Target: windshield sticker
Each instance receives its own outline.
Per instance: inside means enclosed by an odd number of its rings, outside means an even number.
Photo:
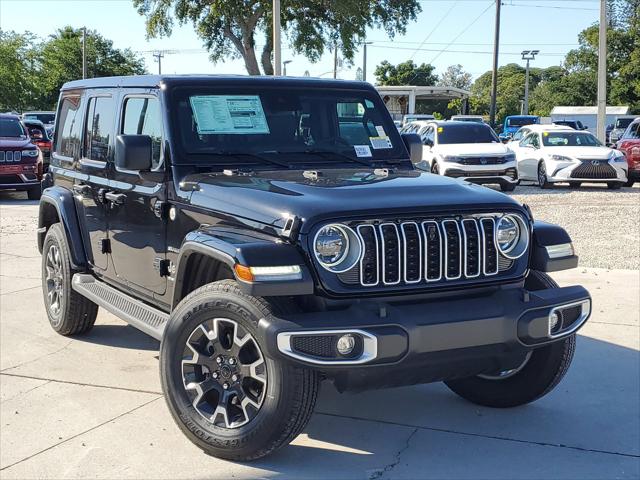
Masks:
[[[393,146],[388,136],[380,136],[378,137],[369,137],[370,142],[373,149],[389,149],[393,148]]]
[[[438,133],[442,133],[444,129],[443,127],[438,127]]]
[[[383,126],[377,126],[375,127],[378,134],[378,136],[383,137],[387,136]]]
[[[354,149],[357,157],[372,157],[371,148],[367,145],[354,145]]]
[[[191,96],[190,101],[197,125],[198,134],[270,134],[269,129],[259,96],[255,95],[205,95],[201,96]]]
[[[549,134],[549,132],[543,132],[543,136],[547,137]]]

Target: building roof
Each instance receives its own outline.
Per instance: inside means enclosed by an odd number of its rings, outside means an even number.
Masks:
[[[413,94],[418,98],[423,97],[448,99],[455,98],[468,98],[472,92],[455,87],[441,86],[376,86],[376,88],[381,95],[406,96]]]
[[[597,115],[598,111],[598,106],[556,106],[551,110],[551,115]],[[606,115],[624,115],[628,114],[630,109],[629,106],[606,106]]]

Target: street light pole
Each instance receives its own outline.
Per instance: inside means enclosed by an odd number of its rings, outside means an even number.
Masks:
[[[274,76],[281,76],[281,17],[280,0],[273,0],[273,10],[272,14],[273,18],[273,41],[274,63]]]
[[[87,76],[87,72],[86,51],[86,27],[83,27],[82,30],[82,77],[84,80]]]
[[[606,5],[606,0],[600,0],[599,44],[598,53],[598,70],[597,93],[597,105],[598,109],[597,118],[597,130],[596,128],[597,138],[604,144],[606,141],[606,109],[607,81],[606,77],[607,61],[606,56],[607,52],[606,35],[607,24]]]
[[[283,76],[287,76],[287,64],[291,63],[293,61],[291,60],[287,60],[283,62]]]
[[[366,82],[367,80],[367,45],[369,45],[373,43],[374,42],[364,42],[363,45],[363,63],[362,72],[363,72],[362,76],[362,80]]]
[[[526,50],[521,52],[522,58],[524,60],[526,60],[525,88],[524,102],[523,109],[523,114],[528,116],[529,112],[529,88],[530,66],[530,61],[535,60],[535,56],[539,53],[539,50]]]
[[[500,22],[501,0],[496,0],[496,15],[495,19],[494,42],[493,61],[491,94],[490,113],[490,124],[493,128],[495,126],[496,106],[498,71],[499,42]]]

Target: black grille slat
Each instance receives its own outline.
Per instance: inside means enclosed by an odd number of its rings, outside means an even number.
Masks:
[[[481,221],[481,229],[483,237],[483,246],[484,256],[483,273],[486,275],[492,275],[498,273],[499,266],[498,263],[498,253],[494,238],[495,232],[495,223],[493,219],[487,218],[483,218]]]
[[[462,272],[462,246],[460,230],[457,222],[453,220],[446,220],[442,222],[444,234],[445,256],[445,274],[447,279],[456,279],[460,277]]]
[[[618,177],[615,170],[606,160],[596,161],[595,166],[591,160],[582,160],[582,164],[575,168],[571,173],[571,178],[596,179],[614,179]]]
[[[477,223],[474,219],[465,219],[462,223],[464,238],[465,252],[464,256],[465,260],[465,277],[475,277],[481,274],[480,238],[479,229]]]
[[[426,249],[425,275],[427,282],[440,280],[441,276],[442,252],[442,241],[439,227],[437,223],[431,221],[423,223],[423,232],[425,237]]]
[[[415,223],[403,223],[401,227],[404,245],[404,257],[403,261],[404,269],[404,281],[407,283],[416,283],[421,281],[422,277],[422,241],[418,225]]]
[[[400,239],[396,225],[387,223],[380,225],[380,230],[382,241],[382,272],[383,282],[388,285],[400,283],[401,275],[401,262]]]
[[[360,225],[357,229],[363,244],[363,254],[360,263],[360,282],[366,286],[371,286],[379,284],[379,250],[377,234],[374,226],[370,225]]]

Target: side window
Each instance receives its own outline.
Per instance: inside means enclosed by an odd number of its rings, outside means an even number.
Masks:
[[[631,139],[640,139],[640,122],[631,125],[626,133],[625,137]]]
[[[92,97],[89,102],[84,146],[85,150],[85,157],[89,159],[106,162],[109,158],[109,151],[114,118],[114,103],[112,97]]]
[[[539,137],[536,133],[532,134],[530,142],[533,147],[537,149],[540,148],[540,144]]]
[[[526,130],[520,129],[513,135],[512,140],[513,141],[519,141],[523,136],[526,132]]]
[[[82,117],[80,110],[81,99],[79,96],[63,97],[59,112],[59,118],[56,130],[54,151],[61,155],[74,158],[79,156],[79,149],[81,141]]]
[[[366,111],[365,106],[359,102],[338,102],[336,105],[338,119],[339,135],[344,139],[348,140],[351,145],[369,145],[369,137],[377,136],[375,126],[372,120],[366,117],[365,113]]]
[[[126,99],[124,105],[123,120],[121,133],[129,135],[147,135],[151,137],[152,143],[152,168],[157,168],[160,164],[162,137],[162,122],[159,102],[157,98],[152,98],[132,97]]]
[[[530,145],[534,134],[529,134],[518,144],[521,146],[525,146]]]

